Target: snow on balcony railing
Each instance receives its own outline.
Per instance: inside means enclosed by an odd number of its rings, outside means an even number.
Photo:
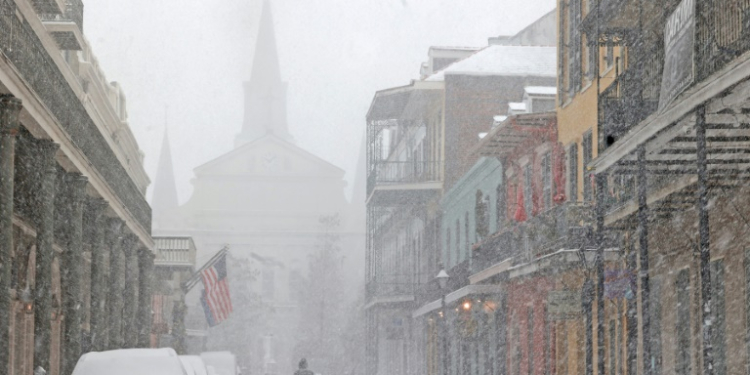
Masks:
[[[156,257],[154,261],[155,265],[160,266],[179,266],[194,267],[196,260],[196,249],[192,243],[192,239],[188,237],[166,237],[162,238],[154,238],[156,249]]]

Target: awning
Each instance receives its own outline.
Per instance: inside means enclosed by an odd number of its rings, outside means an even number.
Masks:
[[[504,121],[492,129],[482,140],[477,147],[475,151],[479,156],[496,157],[501,158],[513,153],[518,147],[530,141],[535,141],[544,140],[543,136],[549,132],[551,126],[556,125],[556,113],[552,112],[540,113],[521,114],[507,117]]]
[[[502,292],[503,288],[499,285],[468,285],[446,295],[445,300],[446,305],[456,302],[468,296],[480,294],[497,294]],[[431,312],[441,308],[441,299],[427,303],[413,312],[412,317],[417,318]]]

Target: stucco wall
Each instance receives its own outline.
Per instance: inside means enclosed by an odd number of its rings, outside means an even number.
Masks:
[[[478,237],[476,227],[476,202],[477,190],[481,191],[484,196],[489,198],[488,212],[489,216],[489,233],[493,233],[498,230],[496,210],[497,198],[497,187],[502,184],[503,175],[501,163],[495,158],[482,158],[474,166],[451,190],[447,192],[441,204],[443,209],[441,234],[443,251],[442,258],[447,269],[467,259],[470,253],[471,245],[478,242]],[[456,222],[461,233],[461,246],[457,249],[456,242]],[[468,242],[466,236],[466,219],[467,213],[469,218],[468,233]],[[450,243],[448,243],[448,232],[450,232]]]

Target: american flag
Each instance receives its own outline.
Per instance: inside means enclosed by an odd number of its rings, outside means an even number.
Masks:
[[[233,309],[227,281],[226,256],[226,252],[224,252],[204,267],[200,274],[204,287],[201,298],[201,302],[203,306],[209,325],[214,326],[219,324],[223,321],[228,318]]]

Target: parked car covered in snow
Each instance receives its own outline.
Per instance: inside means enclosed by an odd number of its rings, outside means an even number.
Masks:
[[[73,375],[189,375],[174,350],[170,348],[163,348],[159,349],[126,349],[98,352],[90,352],[81,356],[73,371]]]

